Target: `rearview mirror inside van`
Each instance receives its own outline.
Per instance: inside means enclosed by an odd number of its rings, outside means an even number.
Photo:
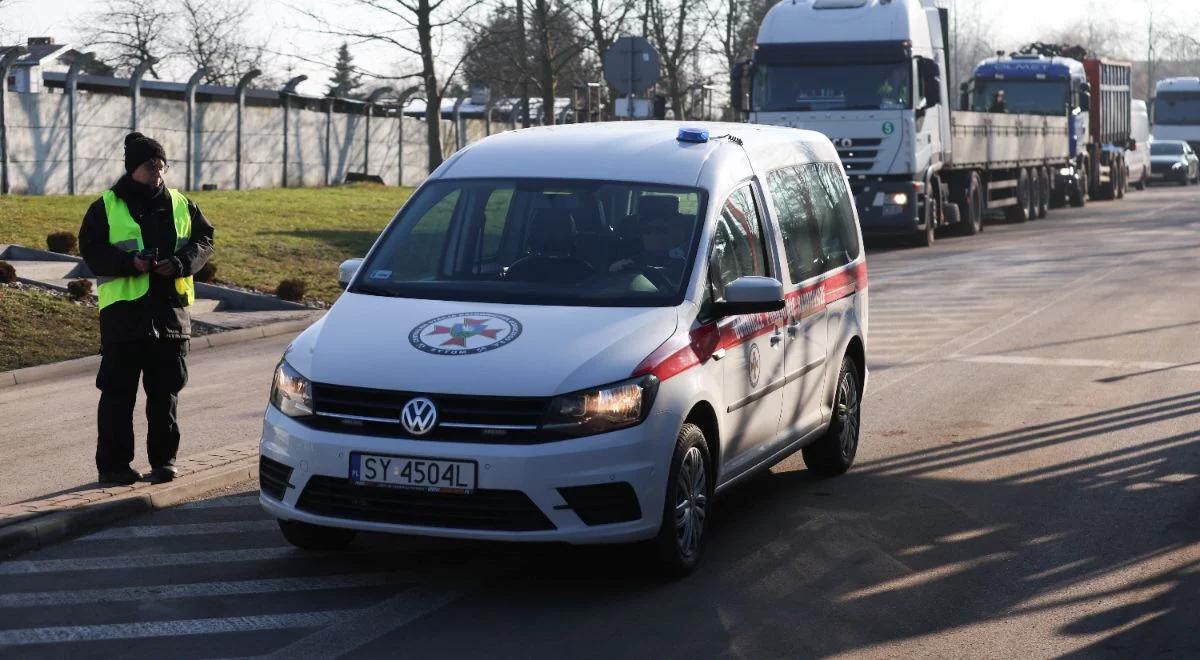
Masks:
[[[725,287],[725,300],[713,304],[713,312],[716,317],[724,317],[745,314],[763,313],[777,311],[784,307],[783,287],[780,281],[770,277],[752,276],[742,276]]]

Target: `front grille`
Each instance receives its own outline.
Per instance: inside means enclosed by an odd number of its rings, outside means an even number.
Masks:
[[[591,526],[637,520],[642,517],[640,506],[633,488],[628,482],[621,482],[572,487],[557,488],[559,492],[568,505],[586,525]]]
[[[294,468],[260,455],[259,478],[261,492],[277,500],[282,500],[287,489],[290,485],[289,480]]]
[[[1166,162],[1157,162],[1151,164],[1151,171],[1155,174],[1169,174],[1173,173],[1172,167],[1174,163]]]
[[[345,519],[438,528],[504,531],[536,531],[552,530],[556,527],[525,494],[519,491],[478,489],[469,495],[461,495],[358,485],[346,479],[315,475],[309,481],[298,501],[297,509],[315,514]]]
[[[414,438],[399,422],[403,406],[414,397],[426,397],[433,401],[437,409],[438,421],[434,431],[417,439],[523,444],[547,441],[537,432],[549,404],[549,399],[540,397],[510,397],[427,394],[313,383],[313,395],[317,418],[309,421],[311,425],[330,430],[377,436]]]
[[[846,171],[849,173],[870,171],[874,166],[882,143],[882,139],[876,138],[859,138],[850,140],[835,139],[834,143],[837,148],[838,154]]]

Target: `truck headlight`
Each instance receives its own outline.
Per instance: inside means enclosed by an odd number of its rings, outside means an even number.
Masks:
[[[655,376],[647,375],[614,384],[559,396],[551,401],[543,429],[549,431],[572,436],[584,436],[608,432],[636,425],[644,421],[652,406],[659,382]]]
[[[1064,167],[1059,170],[1059,175],[1064,177],[1068,177],[1073,175],[1073,170],[1069,167]]]
[[[1181,162],[1177,162],[1172,165],[1172,169],[1175,170],[1181,169],[1184,167],[1184,163]]]
[[[275,371],[270,398],[271,403],[285,415],[291,417],[304,417],[313,415],[314,411],[312,396],[312,389],[310,381],[301,375],[285,361],[281,361]]]
[[[885,200],[887,204],[898,206],[906,206],[909,199],[908,194],[904,192],[899,192],[895,193],[890,193],[886,195]]]

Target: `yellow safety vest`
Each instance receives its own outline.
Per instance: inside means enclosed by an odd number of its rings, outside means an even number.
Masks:
[[[110,245],[127,252],[141,252],[144,248],[141,229],[130,213],[127,204],[111,190],[105,190],[102,196],[108,221]],[[99,308],[103,309],[116,302],[137,300],[149,292],[150,282],[148,273],[141,273],[133,276],[121,277],[98,277],[98,288]],[[171,198],[173,218],[177,237],[175,251],[185,246],[191,238],[191,221],[187,199],[175,189],[167,189]],[[186,305],[192,305],[195,296],[193,278],[189,276],[175,279],[175,291],[186,300]]]

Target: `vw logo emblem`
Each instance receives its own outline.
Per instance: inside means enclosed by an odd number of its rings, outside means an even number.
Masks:
[[[424,397],[419,397],[410,400],[404,406],[401,413],[401,423],[408,432],[414,435],[424,435],[433,429],[437,422],[437,412],[435,404],[429,399]]]

